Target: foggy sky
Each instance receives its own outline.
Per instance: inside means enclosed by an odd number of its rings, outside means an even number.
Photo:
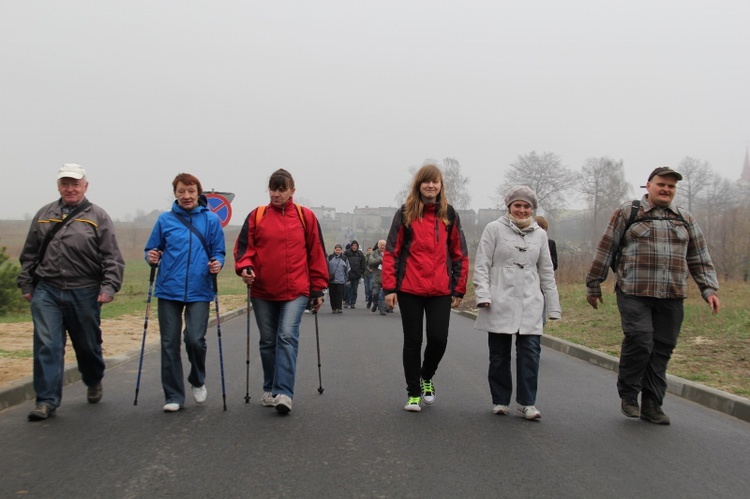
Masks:
[[[172,177],[183,170],[201,178],[204,188],[235,192],[233,223],[238,224],[252,207],[269,202],[265,190],[270,173],[281,166],[291,171],[297,182],[297,200],[349,212],[356,206],[389,206],[408,177],[407,169],[429,158],[455,157],[470,180],[473,209],[489,207],[507,165],[531,151],[557,153],[565,166],[578,171],[587,158],[605,156],[624,161],[627,180],[637,188],[655,166],[675,165],[686,156],[708,161],[717,172],[733,181],[739,178],[750,134],[750,2],[744,0],[554,1],[271,1],[0,1],[0,166],[6,185],[0,219],[20,219],[58,197],[54,179],[62,162],[82,163],[90,180],[88,197],[118,219],[170,206]]]

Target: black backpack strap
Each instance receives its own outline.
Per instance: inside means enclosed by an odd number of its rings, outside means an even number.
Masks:
[[[192,224],[187,222],[183,217],[172,211],[169,212],[175,217],[186,227],[198,238],[202,245],[210,262],[211,259],[211,254],[208,247],[207,243],[204,237]]]
[[[86,199],[72,211],[60,222],[54,225],[47,233],[38,252],[36,265],[41,264],[49,244],[59,230],[71,220],[74,220],[76,216],[92,204]]]
[[[623,231],[621,242],[622,245],[622,239],[624,239],[624,234],[635,221],[640,207],[640,200],[633,200],[631,204],[631,210],[629,218],[627,223]]]
[[[631,209],[629,217],[627,222],[622,232],[617,251],[613,257],[611,262],[610,267],[613,272],[616,272],[618,264],[622,250],[622,245],[624,241],[626,232],[629,228],[635,221],[637,217],[640,207],[640,200],[633,200],[631,204]]]

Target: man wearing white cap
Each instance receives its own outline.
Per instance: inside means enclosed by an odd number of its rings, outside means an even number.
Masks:
[[[36,394],[36,408],[27,416],[30,421],[44,420],[53,415],[61,402],[63,381],[66,332],[70,336],[83,382],[87,385],[87,400],[91,403],[99,403],[103,394],[102,381],[105,366],[102,355],[100,320],[101,303],[110,303],[122,284],[124,263],[115,235],[113,224],[107,212],[85,199],[88,183],[85,170],[78,164],[64,164],[58,172],[57,183],[60,199],[41,208],[34,217],[20,257],[22,268],[17,280],[24,298],[31,303],[31,312],[34,325],[34,387]]]

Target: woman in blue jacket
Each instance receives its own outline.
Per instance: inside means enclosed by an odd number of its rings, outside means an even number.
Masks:
[[[223,229],[217,216],[207,208],[200,181],[191,174],[181,173],[172,182],[175,201],[170,211],[160,215],[145,248],[147,262],[153,266],[159,265],[155,294],[158,298],[158,312],[161,340],[161,375],[165,398],[164,412],[177,412],[185,403],[185,394],[180,346],[183,312],[185,320],[184,338],[186,350],[191,367],[188,378],[196,403],[203,403],[207,396],[205,381],[206,336],[210,303],[214,299],[213,274],[218,274],[224,264],[226,251]]]

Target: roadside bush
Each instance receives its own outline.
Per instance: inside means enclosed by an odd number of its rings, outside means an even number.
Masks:
[[[20,270],[20,266],[9,261],[9,257],[6,253],[6,246],[0,249],[0,316],[25,310],[28,305],[21,295],[20,291],[16,283],[16,278]]]

